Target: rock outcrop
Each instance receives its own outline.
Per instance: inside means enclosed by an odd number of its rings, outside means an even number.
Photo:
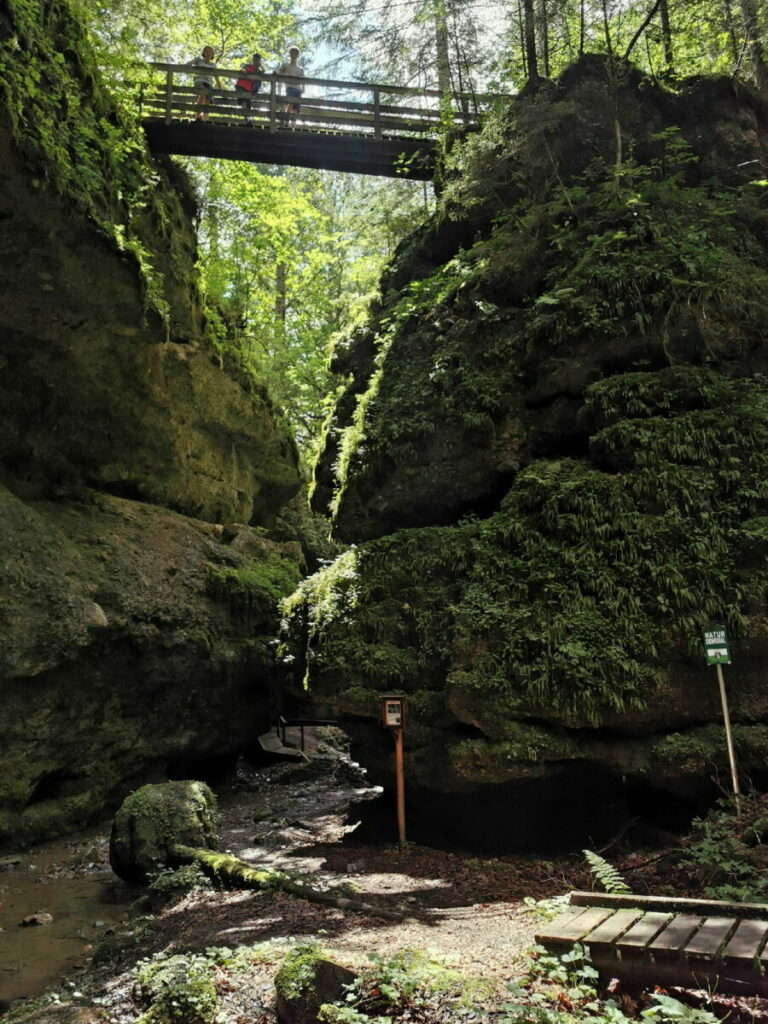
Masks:
[[[766,589],[768,394],[767,209],[761,169],[768,156],[768,113],[758,97],[728,80],[696,80],[671,95],[629,67],[588,56],[555,82],[529,89],[463,148],[434,224],[405,243],[383,283],[382,298],[368,327],[337,353],[336,368],[350,375],[316,473],[315,504],[333,509],[336,536],[358,544],[296,594],[284,651],[293,671],[342,714],[360,741],[358,756],[385,780],[391,767],[391,743],[374,725],[379,693],[397,691],[409,695],[406,741],[413,838],[439,832],[485,848],[565,847],[615,833],[635,809],[662,818],[691,810],[713,793],[712,776],[728,774],[714,671],[704,665],[700,632],[715,621],[728,624],[736,658],[728,674],[742,768],[759,780],[768,747]]]
[[[291,591],[300,578],[297,544],[268,542],[249,527],[210,525],[149,505],[88,491],[75,501],[26,502],[0,487],[0,675],[4,696],[0,713],[0,844],[18,844],[81,825],[115,803],[138,781],[157,780],[231,759],[270,726],[279,705],[270,680],[277,598]]]
[[[209,759],[230,758],[269,724],[276,707],[269,678],[278,601],[299,579],[303,558],[297,543],[267,541],[265,532],[302,485],[296,445],[263,386],[228,357],[210,330],[195,266],[194,203],[182,173],[170,162],[157,163],[147,152],[137,127],[105,93],[86,35],[65,3],[30,4],[0,0],[0,370],[0,688],[0,843],[16,845],[73,828],[113,805],[134,785]]]
[[[128,882],[146,884],[150,875],[166,867],[173,862],[173,849],[178,843],[206,849],[215,849],[218,838],[215,816],[216,802],[213,792],[204,783],[189,780],[142,786],[125,799],[114,818],[110,838],[109,854],[111,867],[116,874]]]

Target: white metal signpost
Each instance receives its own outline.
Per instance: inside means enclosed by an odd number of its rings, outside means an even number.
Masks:
[[[724,626],[716,625],[704,631],[704,646],[707,663],[716,667],[721,700],[732,780],[733,789],[738,807],[740,792],[729,710],[722,668],[723,664],[731,664],[730,652],[726,630]]]

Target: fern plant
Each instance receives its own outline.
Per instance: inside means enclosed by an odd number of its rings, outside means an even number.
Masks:
[[[631,890],[617,869],[597,853],[586,849],[583,852],[593,876],[606,892],[612,894],[629,894]]]

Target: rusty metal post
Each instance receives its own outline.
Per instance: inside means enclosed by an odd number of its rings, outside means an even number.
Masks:
[[[166,84],[165,107],[165,124],[171,124],[172,116],[173,73],[171,69],[166,71]]]
[[[405,802],[404,779],[404,746],[403,727],[394,730],[395,738],[395,754],[398,830],[398,842],[401,849],[406,846]]]

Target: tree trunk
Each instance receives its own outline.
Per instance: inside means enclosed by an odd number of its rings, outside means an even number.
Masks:
[[[730,42],[732,58],[735,64],[739,59],[739,46],[736,31],[731,0],[723,0],[723,6],[727,31]]]
[[[544,76],[549,78],[550,74],[549,45],[549,16],[547,0],[539,0],[539,32],[540,50],[542,57]]]
[[[603,21],[606,46],[609,56],[613,57],[613,50],[610,32],[609,16],[607,4],[607,0],[602,0]]]
[[[232,888],[243,889],[270,890],[278,889],[314,902],[327,904],[343,909],[397,921],[401,921],[413,913],[374,906],[359,899],[352,899],[334,890],[318,890],[274,868],[257,868],[230,854],[219,853],[209,849],[195,848],[179,844],[172,848],[173,857],[181,863],[195,863],[210,878]]]
[[[521,0],[518,0],[517,7],[518,26],[521,49],[521,53],[523,69],[523,74],[527,81],[529,77],[526,45],[525,27]]]
[[[286,272],[286,264],[281,261],[276,265],[275,278],[275,314],[276,318],[280,323],[285,324],[287,311],[287,295]]]
[[[538,63],[536,41],[536,31],[534,5],[534,0],[523,0],[524,25],[525,47],[527,64],[528,80],[539,79]]]
[[[740,0],[746,43],[750,57],[757,86],[763,96],[768,100],[768,66],[766,62],[760,34],[755,0]]]
[[[444,98],[450,96],[452,92],[450,68],[449,36],[445,4],[445,0],[434,0],[433,5],[434,14],[435,34],[436,57],[438,88]]]
[[[673,57],[672,38],[668,0],[662,0],[660,7],[660,11],[665,68],[667,73],[673,73]]]

